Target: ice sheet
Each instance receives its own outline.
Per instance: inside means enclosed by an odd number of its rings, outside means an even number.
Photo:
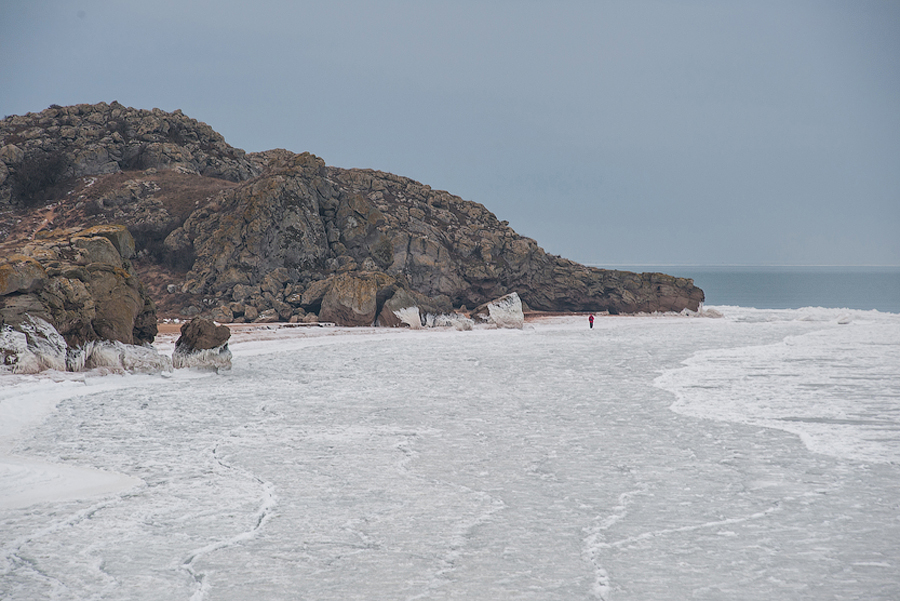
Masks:
[[[778,428],[797,434],[811,451],[869,462],[900,463],[900,316],[876,312],[818,309],[795,311],[759,311],[731,309],[733,318],[745,321],[764,319],[770,323],[782,323],[786,337],[773,344],[700,351],[684,362],[684,367],[668,372],[656,380],[657,385],[674,393],[677,399],[671,408],[686,415]],[[818,323],[823,327],[805,333],[793,334],[795,322]]]
[[[898,599],[900,475],[896,464],[811,453],[795,435],[779,429],[671,412],[674,395],[653,383],[658,377],[688,371],[697,357],[720,357],[744,348],[777,349],[787,337],[833,351],[804,361],[815,370],[865,324],[865,316],[851,315],[850,324],[814,311],[778,314],[722,308],[724,319],[663,316],[598,318],[592,331],[582,319],[554,318],[521,330],[429,331],[389,330],[267,331],[256,341],[233,337],[233,369],[226,373],[119,377],[115,386],[58,399],[57,409],[18,435],[14,452],[30,459],[127,475],[143,483],[125,492],[0,510],[0,598],[7,599],[484,599],[727,599],[818,600],[823,598]]]

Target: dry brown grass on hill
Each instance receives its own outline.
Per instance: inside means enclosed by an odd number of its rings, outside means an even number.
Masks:
[[[151,196],[159,201],[178,226],[195,210],[212,202],[222,191],[240,185],[233,182],[194,174],[167,170],[121,171],[113,174],[71,178],[60,183],[53,188],[51,197],[39,206],[10,208],[0,211],[0,254],[11,252],[43,232],[61,228],[82,228],[100,224],[119,223],[128,226],[129,200],[119,207],[101,208],[98,201],[106,196],[124,190],[132,183],[147,191],[142,192],[144,198]],[[180,308],[199,303],[201,299],[180,293],[185,273],[148,258],[138,256],[134,261],[135,267],[159,309],[160,317],[178,317]],[[168,293],[168,284],[175,284],[179,289],[176,293]],[[140,232],[134,232],[136,239],[140,238]]]
[[[84,203],[84,210],[79,214],[73,214],[72,218],[78,220],[103,219],[102,212],[91,215],[91,205],[95,206],[98,200],[109,193],[122,188],[130,182],[155,185],[159,189],[152,194],[156,199],[160,200],[167,211],[180,222],[185,221],[192,211],[208,202],[221,191],[239,185],[233,182],[189,173],[150,170],[122,172],[108,175],[79,178],[66,197],[75,199],[75,203],[67,200],[65,204]]]
[[[71,178],[54,187],[50,196],[39,206],[10,208],[0,212],[0,242],[29,239],[35,231],[65,227],[85,227],[94,225],[120,222],[114,211],[98,209],[97,201],[112,192],[123,189],[129,182],[152,184],[159,188],[152,195],[161,202],[168,213],[181,223],[197,208],[205,205],[222,191],[240,185],[233,182],[199,175],[174,171],[150,171],[121,172],[106,175]]]
[[[181,309],[193,305],[202,307],[202,296],[185,294],[180,291],[180,287],[184,280],[186,273],[148,260],[139,258],[134,261],[135,268],[141,281],[146,287],[149,295],[156,303],[158,319],[185,318],[180,314]],[[170,293],[167,288],[169,284],[173,284],[177,287],[174,293]]]

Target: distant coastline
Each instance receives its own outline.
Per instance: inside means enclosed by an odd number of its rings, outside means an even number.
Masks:
[[[673,265],[621,265],[607,268],[649,272],[663,271],[677,277],[691,278],[706,294],[705,305],[727,305],[771,309],[794,309],[804,307],[842,308],[900,313],[900,266],[777,266]]]

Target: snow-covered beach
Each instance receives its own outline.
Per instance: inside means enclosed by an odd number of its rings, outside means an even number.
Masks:
[[[0,391],[0,597],[7,599],[675,599],[897,599],[900,586],[900,316],[887,313],[824,309],[770,311],[719,306],[723,319],[674,316],[602,317],[588,330],[586,319],[560,316],[526,324],[525,330],[427,331],[329,328],[234,331],[234,369],[219,374],[179,370],[165,376],[72,374],[4,377]],[[174,335],[157,341],[161,352],[171,352]]]

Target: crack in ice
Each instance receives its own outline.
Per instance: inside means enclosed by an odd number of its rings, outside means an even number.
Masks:
[[[780,503],[766,510],[742,517],[735,518],[731,518],[675,528],[670,528],[647,532],[610,543],[606,543],[602,542],[598,544],[598,548],[617,548],[658,537],[687,532],[691,532],[711,528],[742,523],[766,517],[781,510]]]
[[[182,567],[190,574],[197,587],[191,597],[191,601],[202,601],[210,589],[206,574],[195,569],[194,562],[199,558],[219,550],[233,546],[245,541],[252,539],[271,517],[274,509],[277,505],[277,499],[273,493],[274,485],[270,482],[264,481],[250,472],[239,467],[228,464],[221,460],[218,454],[219,443],[212,450],[213,457],[218,465],[228,470],[234,471],[249,479],[253,480],[262,487],[261,503],[256,513],[253,525],[250,529],[224,540],[211,543],[198,549],[193,550],[182,563]]]

